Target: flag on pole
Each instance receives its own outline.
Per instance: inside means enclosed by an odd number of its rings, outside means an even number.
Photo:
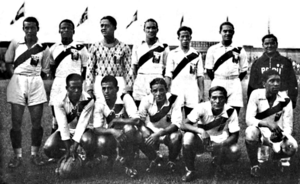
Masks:
[[[270,18],[268,21],[268,34],[271,34],[270,27]]]
[[[229,19],[227,15],[226,22],[229,22]]]
[[[10,25],[14,24],[14,22],[15,22],[22,17],[26,16],[25,15],[25,2],[24,2],[17,12],[16,16],[15,17],[11,22]]]
[[[77,26],[77,27],[85,22],[88,18],[88,7],[87,7],[82,15],[80,20]]]
[[[180,27],[182,27],[184,20],[184,16],[182,16],[180,23]]]
[[[130,23],[127,25],[126,30],[133,22],[137,21],[138,17],[137,19],[137,15],[138,11],[137,10],[134,14],[132,19]]]

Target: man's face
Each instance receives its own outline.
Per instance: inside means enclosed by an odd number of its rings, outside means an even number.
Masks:
[[[225,41],[232,41],[233,36],[234,34],[234,30],[232,26],[228,25],[223,25],[220,33],[222,37],[222,40]]]
[[[74,33],[74,28],[72,24],[71,23],[63,22],[60,26],[59,33],[60,33],[62,38],[72,38]]]
[[[280,88],[281,82],[280,76],[278,75],[270,75],[267,81],[265,83],[264,81],[264,86],[266,89],[267,94],[277,94]]]
[[[211,97],[209,98],[211,103],[212,109],[215,110],[223,110],[224,106],[224,105],[226,102],[226,98],[222,92],[223,91],[215,91],[211,93]]]
[[[185,47],[189,47],[190,43],[192,38],[189,32],[187,31],[180,31],[180,34],[178,38],[182,47],[187,48]]]
[[[115,85],[111,82],[105,82],[101,84],[102,87],[102,91],[105,98],[105,100],[110,100],[116,98],[118,90],[118,87],[117,86],[113,86]]]
[[[35,22],[26,22],[26,20],[23,24],[23,30],[25,33],[25,37],[28,38],[32,38],[36,37],[38,30],[38,28]]]
[[[146,33],[146,37],[151,39],[152,38],[156,38],[156,37],[158,30],[157,26],[155,22],[147,22],[144,27],[144,32]]]
[[[165,86],[161,84],[155,84],[153,85],[152,85],[151,89],[151,93],[152,93],[157,103],[158,102],[164,102],[166,100],[166,96],[167,90]]]
[[[80,80],[72,80],[68,82],[66,89],[67,89],[67,93],[70,99],[79,99],[82,93],[82,81]]]
[[[101,32],[104,37],[107,36],[112,36],[114,35],[115,27],[111,24],[109,20],[105,19],[101,20],[100,24]]]
[[[278,44],[277,43],[274,38],[267,38],[265,39],[264,40],[264,41],[262,45],[266,53],[272,53],[276,51],[277,49]]]

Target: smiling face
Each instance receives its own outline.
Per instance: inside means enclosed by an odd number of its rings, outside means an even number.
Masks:
[[[159,103],[161,102],[165,102],[166,98],[166,96],[167,90],[165,85],[161,84],[154,84],[153,86],[152,84],[151,91],[151,92],[154,97],[155,101]]]
[[[228,25],[223,25],[221,30],[220,33],[222,37],[222,41],[225,42],[231,42],[234,34],[234,30],[232,26]]]
[[[114,31],[116,30],[115,25],[114,27],[108,19],[102,19],[100,22],[100,24],[101,32],[104,37],[108,36],[112,37],[110,36],[114,36]]]
[[[146,34],[146,38],[151,39],[157,38],[156,37],[158,32],[158,28],[156,23],[152,21],[148,21],[150,22],[146,22],[144,27],[144,31]]]
[[[275,39],[273,38],[265,38],[262,45],[266,53],[274,53],[277,49],[278,45]]]

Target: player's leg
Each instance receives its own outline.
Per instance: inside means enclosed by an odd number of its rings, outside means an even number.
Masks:
[[[141,151],[145,154],[150,161],[150,163],[148,167],[146,169],[147,172],[151,172],[158,164],[159,159],[157,155],[156,150],[154,146],[150,146],[145,143],[145,142],[149,136],[153,133],[152,130],[151,130],[145,126],[141,126],[140,129],[140,133],[142,137],[143,140],[140,144],[139,142],[139,147]]]
[[[43,133],[43,129],[41,125],[42,116],[43,112],[43,103],[35,105],[33,105],[28,107],[31,118],[32,125],[31,136],[31,142],[32,140],[31,149],[31,159],[32,163],[39,166],[44,164],[44,162],[38,153],[39,151],[39,149],[42,143]]]
[[[189,132],[185,132],[184,136],[183,137],[183,149],[183,158],[185,165],[186,171],[187,171],[185,175],[182,177],[182,181],[187,182],[194,180],[196,178],[196,174],[194,162],[195,162],[196,155],[198,152],[203,153],[204,149],[204,147],[202,141],[197,134],[196,134]]]
[[[249,159],[250,160],[251,170],[250,172],[251,176],[255,177],[259,177],[260,173],[259,174],[260,170],[257,153],[258,153],[258,149],[261,144],[260,137],[261,137],[261,133],[258,127],[250,126],[245,130],[245,142]]]
[[[47,157],[55,159],[59,159],[63,156],[64,156],[66,149],[65,150],[65,145],[61,139],[61,136],[59,131],[56,131],[50,135],[46,141],[43,148],[44,152]]]
[[[178,156],[180,152],[182,143],[182,135],[180,131],[175,131],[177,132],[174,132],[169,135],[165,136],[165,139],[163,141],[166,146],[167,144],[167,146],[169,150],[169,158],[168,167],[171,172],[175,172],[175,168],[176,164],[175,163]]]
[[[13,104],[12,102],[11,106],[11,110],[12,114],[11,113],[12,124],[12,128],[10,131],[10,137],[12,145],[14,152],[15,155],[14,156],[10,161],[8,165],[9,167],[14,168],[15,168],[21,165],[22,161],[22,133],[21,128],[22,124],[22,120],[25,107],[25,106],[17,104]]]
[[[117,146],[117,142],[113,136],[114,135],[107,135],[99,134],[95,134],[95,139],[96,145],[95,152],[96,154],[108,156],[106,167],[107,170],[110,171],[113,169],[113,165],[115,160],[117,156],[117,150],[116,152]]]
[[[138,132],[135,126],[129,125],[124,125],[123,130],[122,130],[126,136],[126,141],[122,143],[123,142],[120,142],[118,143],[119,147],[119,153],[120,157],[123,157],[124,159],[122,162],[125,167],[125,172],[129,177],[133,178],[137,176],[137,170],[133,167],[135,159],[134,158],[135,155],[134,154],[135,148],[139,141]]]

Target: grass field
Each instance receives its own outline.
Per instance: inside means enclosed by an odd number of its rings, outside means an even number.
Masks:
[[[78,184],[87,183],[171,183],[181,183],[181,177],[185,172],[182,160],[178,160],[178,170],[172,174],[168,173],[164,165],[156,171],[150,174],[145,172],[148,162],[144,155],[140,153],[140,157],[136,164],[139,175],[138,179],[130,179],[126,177],[122,166],[118,162],[114,166],[114,171],[109,174],[101,164],[93,168],[84,168],[81,175],[73,179],[62,179],[57,177],[54,172],[56,164],[51,164],[41,167],[36,167],[30,163],[30,135],[31,123],[27,108],[23,118],[23,162],[22,166],[14,170],[8,169],[7,165],[12,154],[13,154],[9,137],[9,131],[11,127],[10,105],[6,103],[6,88],[8,81],[0,81],[0,137],[1,141],[0,150],[0,171],[2,182],[10,184],[18,183],[31,184],[39,183],[46,184],[51,184],[55,183],[64,184],[74,183]],[[241,109],[240,120],[241,130],[239,142],[242,152],[242,156],[236,164],[226,167],[230,174],[226,176],[220,176],[216,175],[213,169],[210,165],[211,157],[206,153],[197,157],[196,167],[198,175],[198,179],[190,183],[215,183],[223,183],[228,184],[237,183],[241,184],[246,183],[261,183],[265,184],[282,183],[300,183],[299,152],[292,158],[291,165],[291,172],[284,175],[280,173],[272,163],[267,163],[263,166],[264,176],[258,179],[251,178],[249,174],[249,163],[244,142],[244,131],[246,127],[245,120],[245,109]],[[42,123],[44,128],[44,134],[43,143],[50,134],[51,118],[51,114],[50,109],[45,103]],[[300,141],[300,120],[299,97],[298,99],[298,106],[294,112],[294,135],[297,141]],[[47,92],[50,88],[50,82],[45,81]],[[206,80],[206,90],[211,84]],[[246,81],[243,85],[244,92],[246,92]],[[164,154],[166,159],[167,152],[164,148]]]

